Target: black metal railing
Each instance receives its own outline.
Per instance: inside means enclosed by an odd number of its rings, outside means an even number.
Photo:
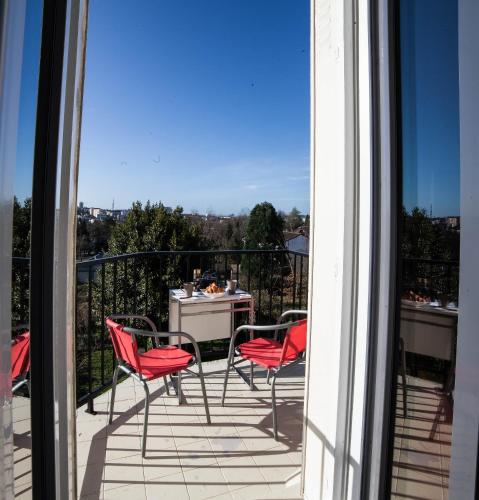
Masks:
[[[26,257],[13,257],[12,262],[12,286],[11,291],[12,313],[12,326],[16,327],[19,325],[28,325],[29,323],[30,286],[30,258]]]
[[[238,279],[241,287],[251,292],[255,298],[256,323],[262,324],[274,321],[282,311],[292,308],[307,308],[309,255],[285,250],[233,250],[229,251],[194,251],[150,252],[115,256],[85,261],[77,263],[76,313],[76,345],[77,401],[78,405],[88,402],[91,406],[93,399],[110,386],[114,360],[111,343],[104,325],[104,317],[113,313],[136,313],[148,315],[161,329],[168,329],[168,307],[169,289],[180,286],[185,281],[190,281],[208,271],[214,271],[220,279],[231,278]],[[439,261],[424,259],[402,259],[403,290],[421,293],[432,298],[447,295],[450,301],[458,302],[459,267],[458,261]],[[29,324],[29,258],[14,257],[13,261],[12,278],[12,325]],[[201,344],[204,359],[226,357],[227,341],[215,341]]]
[[[459,261],[406,258],[402,260],[402,286],[403,292],[414,291],[432,299],[439,299],[444,296],[449,300],[458,304],[459,282]]]
[[[255,299],[255,311],[256,323],[263,324],[274,321],[284,310],[292,308],[305,308],[307,304],[308,255],[286,250],[230,250],[226,251],[166,251],[138,253],[101,258],[77,263],[76,334],[77,401],[79,405],[87,402],[91,403],[95,397],[110,386],[114,365],[114,357],[108,333],[105,328],[104,319],[107,315],[117,313],[146,315],[164,330],[168,328],[169,289],[181,287],[183,282],[191,281],[209,271],[216,274],[219,281],[227,279],[237,279],[241,287],[252,293]],[[200,343],[203,360],[226,357],[228,346],[227,339]],[[245,316],[236,321],[247,321]]]

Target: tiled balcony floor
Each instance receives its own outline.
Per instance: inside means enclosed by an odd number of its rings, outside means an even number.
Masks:
[[[265,382],[265,371],[257,372],[256,384],[259,390],[253,393],[237,374],[231,375],[225,408],[219,405],[224,375],[225,361],[204,363],[212,425],[206,424],[199,380],[191,375],[184,376],[182,385],[187,403],[179,407],[175,396],[166,396],[162,382],[154,381],[149,384],[151,397],[146,458],[142,458],[140,448],[143,417],[144,390],[130,378],[118,385],[113,425],[107,425],[110,391],[95,400],[96,415],[89,415],[79,408],[77,416],[78,470],[78,488],[81,499],[105,498],[152,499],[254,499],[299,498],[299,486],[301,455],[304,366],[294,367],[288,375],[277,382],[277,389],[280,441],[272,439],[272,425],[270,388]]]
[[[449,467],[451,447],[452,419],[450,404],[439,384],[408,376],[407,399],[408,407],[406,419],[403,415],[402,398],[402,390],[399,390],[395,434],[392,479],[392,499],[448,500]]]
[[[114,422],[110,427],[107,422],[110,391],[95,400],[96,415],[89,415],[81,408],[77,412],[78,456],[78,494],[85,499],[109,498],[134,500],[149,499],[277,499],[282,498],[299,499],[299,472],[301,465],[301,421],[303,397],[304,367],[299,365],[277,384],[280,427],[280,441],[276,443],[271,436],[272,423],[269,391],[262,373],[257,373],[258,392],[250,392],[246,385],[236,374],[232,375],[225,408],[219,407],[224,371],[224,362],[204,363],[212,422],[211,426],[206,425],[198,379],[188,376],[183,379],[183,387],[187,403],[179,407],[175,396],[165,397],[163,385],[156,381],[149,384],[152,396],[146,458],[142,459],[140,449],[141,426],[143,419],[143,388],[129,379],[118,385]],[[437,384],[408,376],[408,415],[405,420],[402,415],[402,394],[399,390],[392,487],[394,499],[447,499],[448,473],[452,424],[448,410],[437,413],[443,398]],[[15,498],[31,499],[29,400],[22,397],[14,397],[15,470]],[[437,418],[436,433],[430,433]]]

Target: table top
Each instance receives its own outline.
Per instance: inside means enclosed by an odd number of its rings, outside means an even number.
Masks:
[[[448,316],[457,317],[458,315],[458,308],[450,307],[441,307],[437,305],[431,305],[432,303],[423,303],[410,301],[402,299],[400,308],[413,311],[418,311],[433,314]]]
[[[193,296],[189,298],[185,297],[185,293],[183,289],[170,289],[170,299],[181,301],[181,304],[215,303],[220,303],[242,301],[251,300],[252,297],[250,293],[240,289],[237,289],[235,294],[231,295],[227,293],[223,296],[215,298],[208,297],[201,292],[193,292]]]

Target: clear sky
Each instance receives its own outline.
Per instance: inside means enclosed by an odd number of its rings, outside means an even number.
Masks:
[[[459,108],[457,0],[401,0],[401,50],[403,129],[403,201],[408,210],[416,206],[432,212],[434,216],[459,215],[460,184],[459,167]]]
[[[306,213],[309,207],[309,0],[161,0],[145,1],[91,0],[90,6],[79,189],[79,199],[89,206],[111,207],[114,198],[116,208],[126,208],[135,200],[161,201],[168,206],[182,205],[187,211],[195,209],[201,212],[236,213],[265,200],[288,212],[294,205]]]
[[[134,199],[160,201],[167,205],[220,213],[238,212],[266,199],[287,212],[294,206],[305,212],[309,211],[309,0],[144,0],[137,2],[122,0],[91,0],[80,174],[79,197],[87,205],[110,207],[114,197],[116,208],[127,208]],[[408,210],[417,205],[438,216],[459,214],[459,150],[457,37],[457,2],[452,0],[401,0],[404,191],[404,202]],[[15,191],[20,200],[31,195],[31,185],[41,17],[40,1],[28,0]]]

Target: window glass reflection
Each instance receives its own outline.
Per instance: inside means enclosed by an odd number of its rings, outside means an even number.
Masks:
[[[449,0],[400,0],[401,100],[403,193],[400,226],[401,312],[397,346],[398,368],[391,491],[393,498],[443,498],[447,496],[454,397],[455,352],[457,338],[460,225],[459,200],[459,142],[457,32],[457,2]]]
[[[23,56],[21,80],[20,110],[17,139],[15,180],[15,194],[13,211],[12,272],[12,342],[11,346],[12,382],[14,465],[14,488],[16,498],[32,498],[31,460],[32,450],[30,415],[30,333],[29,322],[30,292],[29,288],[30,274],[31,199],[37,98],[42,17],[42,2],[27,1],[23,47]]]

